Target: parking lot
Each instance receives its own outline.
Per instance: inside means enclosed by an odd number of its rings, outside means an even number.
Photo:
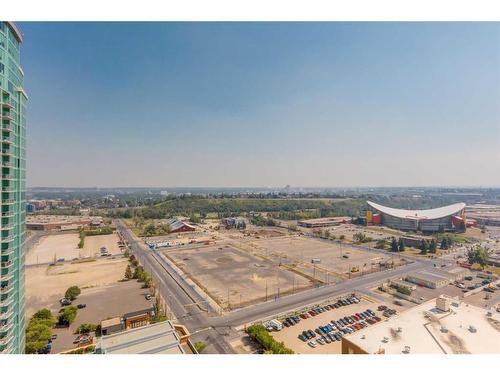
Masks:
[[[54,266],[43,265],[26,267],[25,274],[25,289],[26,313],[28,318],[36,311],[42,308],[48,308],[54,310],[58,308],[58,301],[68,288],[73,285],[78,285],[82,290],[89,290],[116,283],[124,277],[125,270],[128,263],[127,259],[120,256],[114,259],[109,257],[82,263],[61,263]]]
[[[307,319],[301,319],[295,326],[285,327],[279,331],[274,331],[270,334],[278,341],[283,341],[285,345],[296,353],[307,354],[341,354],[341,341],[334,340],[333,342],[320,344],[316,340],[327,335],[320,330],[318,334],[319,325],[323,327],[328,324],[332,325],[332,319],[336,322],[342,318],[363,312],[370,308],[374,312],[378,319],[382,318],[382,314],[377,309],[380,304],[371,301],[361,296],[359,303],[355,303],[337,308],[331,308]],[[317,335],[306,342],[302,341],[298,336],[303,333],[301,332],[311,330]],[[350,327],[354,324],[360,324],[364,321],[367,326],[372,325],[363,318],[358,320],[352,319],[353,323],[349,323],[343,327],[337,323],[340,328]],[[339,328],[335,328],[329,333],[334,334],[339,332]],[[310,346],[309,342],[315,342],[315,347]],[[332,301],[327,304],[332,304],[337,301]],[[325,303],[319,306],[326,306]],[[372,324],[376,324],[375,320]]]
[[[111,317],[121,316],[126,313],[131,312],[138,311],[152,306],[152,301],[145,300],[145,295],[150,291],[142,288],[142,283],[138,283],[135,279],[125,282],[118,282],[110,285],[89,289],[83,289],[81,294],[73,303],[73,305],[82,304],[86,304],[85,308],[79,309],[75,321],[67,328],[55,328],[52,332],[58,336],[53,342],[52,353],[57,353],[75,348],[77,345],[72,343],[76,337],[75,330],[83,323],[90,323],[98,325],[101,321]],[[52,309],[52,313],[57,317],[60,306]]]

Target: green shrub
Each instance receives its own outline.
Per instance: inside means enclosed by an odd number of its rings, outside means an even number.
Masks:
[[[97,325],[90,323],[82,323],[77,329],[75,332],[75,334],[82,334],[86,333],[95,332],[97,329]]]
[[[52,335],[52,329],[55,323],[55,321],[49,309],[42,309],[35,313],[30,320],[26,329],[26,335],[25,352],[28,354],[35,354],[40,350],[47,346],[48,341]]]
[[[194,343],[194,346],[198,353],[202,353],[206,346],[205,342],[201,341],[198,341]]]
[[[77,286],[70,286],[65,293],[65,298],[67,298],[73,301],[74,300],[80,295],[81,291],[79,287]]]
[[[293,354],[294,352],[290,349],[286,347],[283,342],[278,342],[271,336],[263,325],[257,324],[248,327],[246,331],[250,336],[261,344],[265,350],[270,352],[273,354]]]
[[[77,312],[77,308],[74,306],[69,306],[65,308],[64,308],[58,317],[58,323],[61,325],[69,326],[76,318]]]

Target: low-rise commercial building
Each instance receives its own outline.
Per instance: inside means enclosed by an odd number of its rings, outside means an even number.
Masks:
[[[169,321],[165,321],[158,323],[149,325],[103,336],[99,340],[96,346],[95,354],[184,354],[186,353],[181,342],[181,337],[177,332],[173,324]]]
[[[351,222],[351,217],[324,217],[326,218],[309,219],[305,220],[301,220],[297,222],[298,225],[303,227],[310,228],[325,227],[330,226],[334,226]]]
[[[424,270],[412,273],[406,276],[405,280],[412,283],[416,284],[420,286],[424,286],[428,288],[435,289],[443,287],[451,283],[457,281],[462,280],[470,273],[467,269],[460,267],[454,267],[454,268],[443,270],[438,268],[431,270]]]
[[[458,301],[446,296],[441,296],[437,299],[434,299],[410,309],[379,323],[342,338],[342,354],[399,354],[403,353],[420,354],[480,354],[493,353],[500,354],[500,314]]]
[[[77,230],[83,228],[100,227],[103,223],[103,219],[99,216],[73,216],[51,215],[32,215],[27,216],[26,229],[31,230],[49,231],[56,230]]]

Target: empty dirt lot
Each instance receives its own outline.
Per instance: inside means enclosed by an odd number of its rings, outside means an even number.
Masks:
[[[108,235],[86,236],[83,249],[78,249],[79,237],[78,233],[66,233],[64,234],[56,234],[44,236],[31,248],[26,256],[26,265],[48,264],[54,262],[54,260],[62,259],[69,261],[79,258],[95,257],[96,255],[100,256],[99,252],[101,247],[105,246],[110,254],[120,254],[120,250],[118,246],[119,239],[116,233]]]
[[[388,260],[391,257],[358,249],[345,244],[341,244],[331,241],[321,240],[298,236],[281,237],[264,239],[258,239],[241,243],[241,246],[247,250],[264,256],[276,262],[291,265],[301,265],[298,269],[324,282],[334,282],[339,280],[335,276],[344,276],[354,267],[358,267],[360,271],[368,272],[374,268],[379,262]],[[319,259],[320,263],[313,267],[312,262],[313,259]]]
[[[79,286],[84,291],[112,284],[123,278],[126,267],[128,263],[127,259],[120,257],[115,259],[110,258],[94,260],[96,261],[74,264],[66,263],[53,266],[42,265],[26,267],[25,275],[26,281],[26,314],[29,318],[36,310],[43,308],[49,308],[55,310],[59,308],[59,299],[62,298],[67,288],[73,285]]]
[[[207,293],[224,308],[228,308],[228,296],[229,298],[229,307],[234,308],[265,300],[267,291],[268,300],[274,297],[277,293],[281,295],[309,287],[311,283],[308,279],[279,267],[271,262],[253,256],[232,246],[223,244],[190,249],[167,250],[162,252]]]

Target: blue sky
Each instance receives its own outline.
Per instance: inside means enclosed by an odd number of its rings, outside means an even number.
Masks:
[[[317,186],[500,185],[500,23],[111,23],[18,23],[26,39],[22,47],[22,63],[29,98],[28,117],[28,186],[285,186]]]

